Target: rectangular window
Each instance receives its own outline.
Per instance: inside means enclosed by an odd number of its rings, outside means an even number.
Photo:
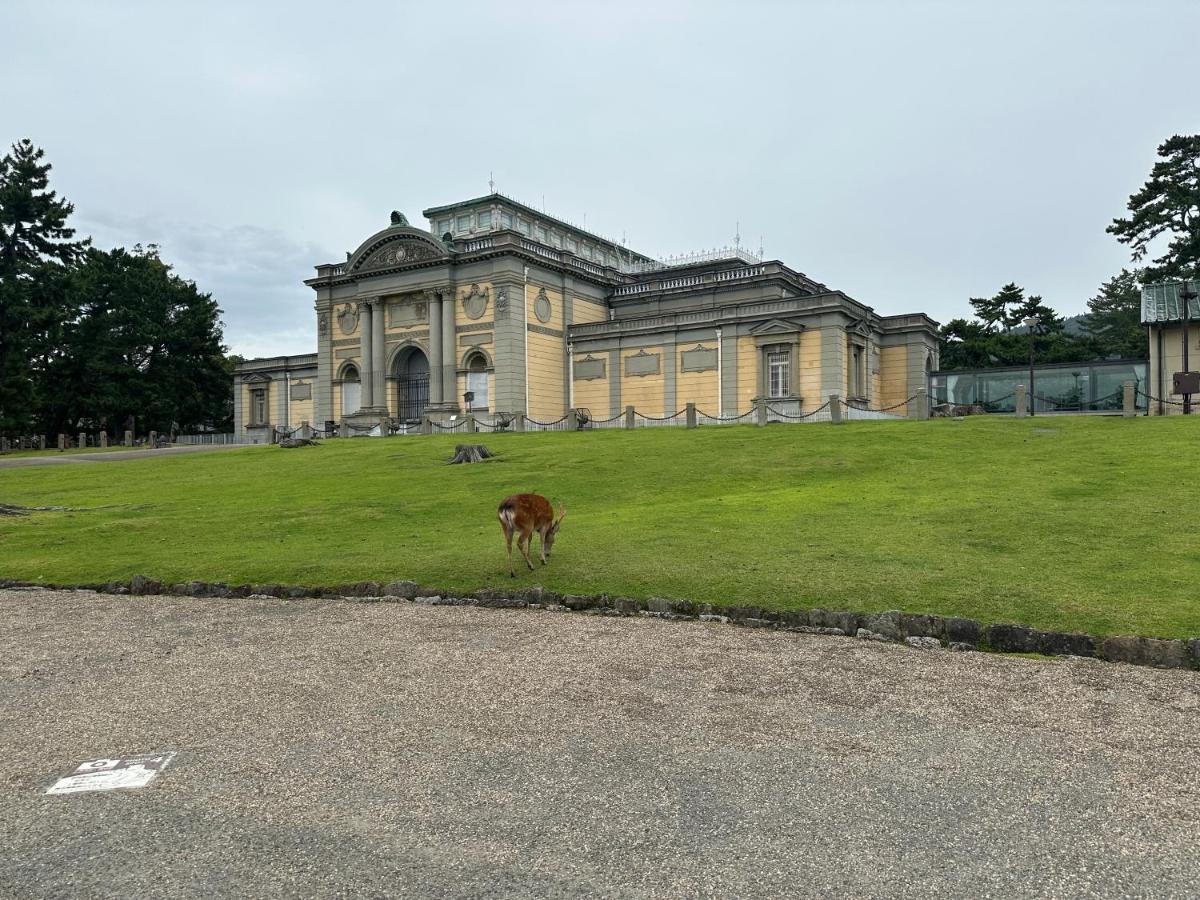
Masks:
[[[518,219],[517,224],[517,230],[522,234],[528,236],[531,230],[529,222],[522,219]]]
[[[579,246],[577,241],[572,238],[568,238],[566,242],[566,249],[573,253],[577,253],[579,250]]]
[[[451,220],[448,218],[437,221],[437,236],[439,237],[451,231]]]
[[[478,219],[478,228],[483,229],[490,228],[492,220],[492,212],[490,210],[479,212],[477,217]]]
[[[470,216],[468,215],[457,216],[456,223],[456,230],[460,233],[468,232],[470,229]]]
[[[538,226],[536,230],[536,236],[538,241],[542,243],[548,243],[548,237],[546,227]]]
[[[769,381],[768,386],[768,396],[773,399],[782,398],[790,396],[790,375],[789,354],[788,350],[768,351],[767,360]]]
[[[467,389],[475,394],[470,406],[475,410],[487,409],[489,405],[488,388],[488,373],[484,371],[469,371],[467,379]]]
[[[848,389],[851,397],[865,397],[864,353],[863,348],[857,345],[853,345],[851,354],[850,373]]]
[[[251,391],[250,416],[250,424],[255,425],[262,425],[267,424],[267,406],[266,389],[254,389]]]
[[[513,229],[513,218],[512,214],[505,212],[501,212],[500,216],[501,226],[507,229]]]

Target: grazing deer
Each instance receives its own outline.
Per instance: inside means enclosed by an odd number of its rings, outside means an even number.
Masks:
[[[527,551],[533,533],[538,532],[541,540],[541,559],[543,566],[547,563],[557,532],[566,513],[565,506],[560,503],[556,520],[554,509],[546,498],[538,494],[524,493],[506,497],[499,506],[497,515],[502,527],[507,545],[510,576],[515,577],[512,561],[512,541],[514,533],[518,534],[517,544],[531,571],[534,567]]]

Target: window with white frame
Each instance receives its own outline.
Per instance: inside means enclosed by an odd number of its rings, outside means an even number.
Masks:
[[[522,234],[527,236],[530,235],[531,229],[530,223],[528,221],[521,219],[517,219],[517,230]]]
[[[468,232],[470,229],[471,216],[467,215],[461,215],[456,218],[456,230],[460,233]]]
[[[791,395],[790,380],[790,355],[788,349],[771,349],[767,353],[768,389],[768,397],[774,399],[787,397]]]
[[[361,386],[358,371],[354,366],[347,366],[344,372],[341,387],[342,411],[343,417],[359,410],[361,403]]]
[[[513,217],[511,213],[501,212],[500,217],[501,226],[506,229],[513,229]]]
[[[548,236],[547,229],[539,225],[536,230],[536,236],[538,241],[544,244],[548,242]]]
[[[851,344],[851,356],[849,369],[848,390],[851,397],[860,398],[866,396],[865,360],[866,356],[865,348],[858,344]]]
[[[491,228],[492,217],[492,213],[489,209],[485,211],[480,211],[477,216],[479,229]]]
[[[451,219],[446,218],[438,221],[436,228],[439,237],[451,231]]]
[[[250,391],[250,425],[263,425],[267,424],[267,389],[265,388],[255,388]]]
[[[474,353],[468,362],[467,383],[467,390],[474,394],[471,404],[473,410],[489,409],[488,387],[488,374],[486,370],[487,363],[483,355],[479,353]]]

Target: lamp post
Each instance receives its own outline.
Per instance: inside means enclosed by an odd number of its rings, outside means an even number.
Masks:
[[[1179,295],[1182,301],[1182,368],[1185,373],[1190,373],[1189,360],[1189,333],[1190,307],[1191,301],[1198,296],[1197,291],[1191,288],[1185,281]],[[1191,414],[1191,407],[1192,397],[1191,393],[1185,393],[1184,398],[1183,415]]]
[[[1023,324],[1027,326],[1029,337],[1029,412],[1030,416],[1034,416],[1036,404],[1034,366],[1034,329],[1039,321],[1033,317],[1028,317],[1023,320]]]

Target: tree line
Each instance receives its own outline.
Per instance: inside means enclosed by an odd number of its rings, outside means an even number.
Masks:
[[[138,432],[229,428],[232,420],[232,369],[236,358],[226,356],[220,308],[211,296],[174,273],[154,244],[103,251],[92,246],[90,238],[78,239],[68,220],[75,207],[48,188],[51,165],[29,140],[21,140],[0,161],[0,434],[24,434],[106,430],[113,434],[134,426]]]
[[[974,318],[955,318],[940,328],[942,370],[1022,365],[1029,362],[1031,334],[1035,359],[1038,363],[1079,362],[1115,357],[1144,359],[1148,356],[1147,333],[1141,322],[1141,286],[1148,283],[1200,278],[1200,135],[1176,136],[1161,143],[1149,180],[1127,201],[1128,217],[1114,219],[1106,231],[1131,248],[1133,262],[1143,262],[1157,245],[1165,252],[1144,266],[1123,270],[1102,284],[1087,304],[1088,312],[1070,322],[1059,316],[1036,295],[1026,295],[1025,289],[1011,282],[990,297],[969,299]]]

